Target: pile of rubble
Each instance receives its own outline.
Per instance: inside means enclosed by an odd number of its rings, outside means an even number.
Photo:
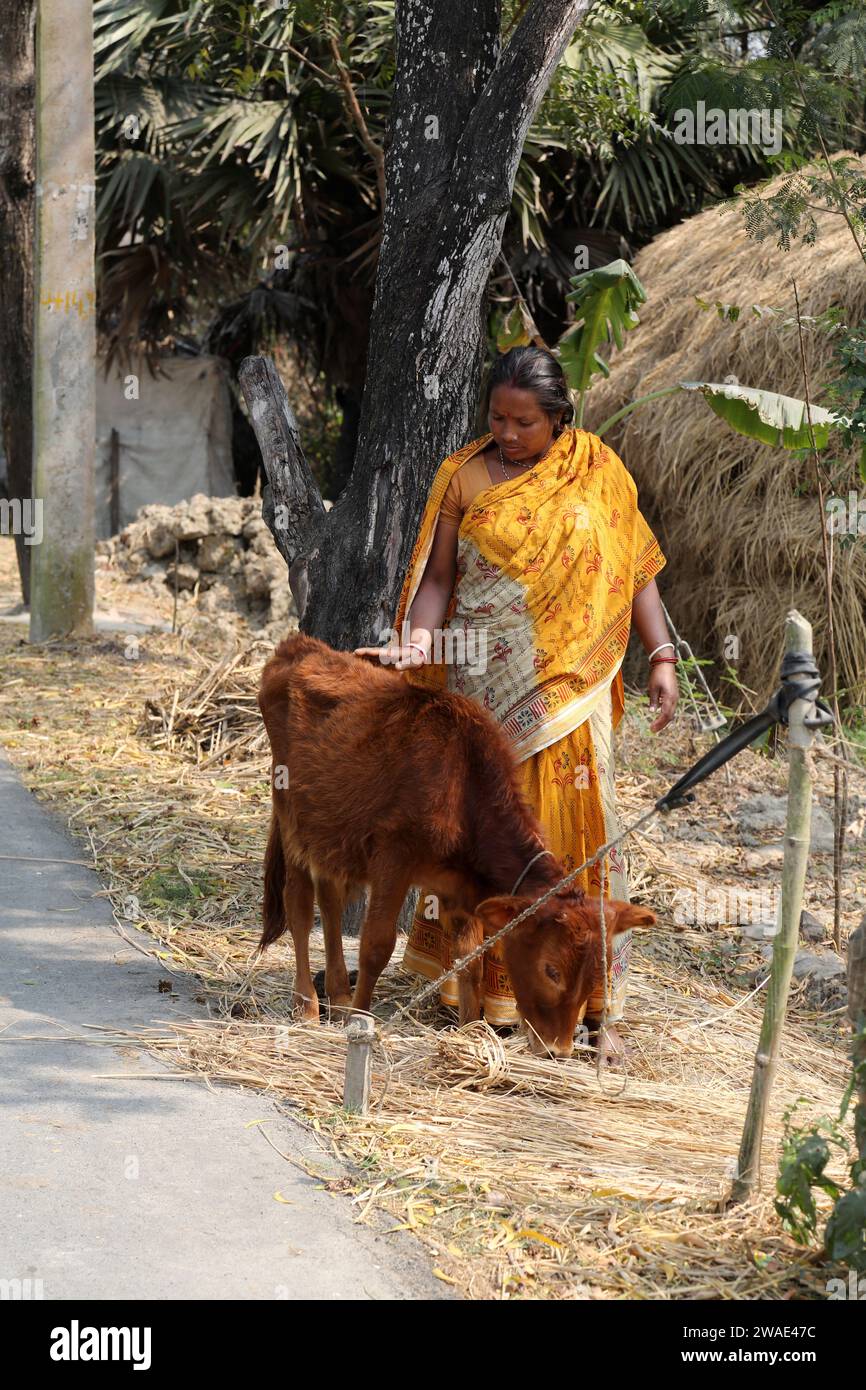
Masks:
[[[261,515],[260,498],[214,497],[199,494],[174,506],[153,503],[142,508],[134,520],[118,536],[97,543],[98,565],[120,571],[129,581],[156,587],[155,597],[172,599],[176,588],[179,614],[192,606],[203,615],[239,614],[257,629],[287,623],[296,616],[285,564]]]

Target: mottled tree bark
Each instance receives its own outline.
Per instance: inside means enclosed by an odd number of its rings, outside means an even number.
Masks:
[[[35,219],[35,25],[36,0],[16,0],[0,7],[0,394],[3,438],[8,468],[8,497],[23,501],[32,496],[33,250]],[[20,531],[16,534],[16,548],[24,602],[29,602],[29,573],[30,549]]]
[[[286,418],[269,381],[265,393],[261,359],[249,359],[239,373],[271,481],[265,512],[288,564],[302,629],[342,650],[375,641],[391,620],[433,474],[442,459],[473,436],[485,347],[486,289],[501,238],[525,137],[561,56],[592,0],[531,0],[505,49],[500,48],[500,0],[398,0],[396,15],[396,73],[386,149],[386,204],[356,456],[350,482],[330,512],[323,516],[309,494],[308,469],[299,467],[300,440],[274,448]]]

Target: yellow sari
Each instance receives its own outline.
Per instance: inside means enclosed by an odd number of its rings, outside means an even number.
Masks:
[[[459,527],[455,582],[430,665],[404,671],[405,679],[427,688],[455,690],[481,703],[499,722],[513,744],[523,793],[540,819],[548,845],[570,872],[617,833],[611,736],[624,711],[621,667],[629,636],[633,597],[665,566],[664,556],[639,510],[635,483],[618,457],[598,437],[582,430],[565,428],[530,472],[483,489],[468,508]],[[489,433],[446,458],[434,476],[393,623],[400,640],[409,639],[404,627],[431,551],[442,500],[454,472],[491,441]],[[432,979],[452,964],[447,933],[437,915],[435,898],[422,889],[403,963],[407,969]],[[491,1025],[514,1024],[518,1016],[501,953],[494,947],[485,954],[484,1013]],[[630,932],[618,937],[611,975],[611,1022],[621,1017],[626,985]],[[606,857],[605,896],[628,900],[627,865],[616,849]],[[599,865],[574,880],[588,892],[601,890]],[[442,1003],[456,1005],[456,981],[448,980],[441,989]],[[602,1000],[590,999],[587,1014],[600,1016]]]

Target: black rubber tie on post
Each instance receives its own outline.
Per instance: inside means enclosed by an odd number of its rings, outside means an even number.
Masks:
[[[822,678],[811,655],[803,652],[789,652],[783,658],[780,672],[782,684],[769,701],[765,709],[734,730],[694,764],[655,805],[657,810],[665,812],[695,799],[688,791],[723,765],[775,724],[787,724],[790,705],[797,699],[814,699],[815,714],[806,718],[804,722],[811,729],[834,723],[834,716],[825,701],[816,695]]]

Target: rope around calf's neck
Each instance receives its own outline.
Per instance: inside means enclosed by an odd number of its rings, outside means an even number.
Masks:
[[[380,1037],[392,1031],[401,1017],[405,1016],[439,988],[445,980],[454,977],[501,939],[524,920],[532,915],[564,886],[585,870],[602,860],[601,879],[602,887],[601,922],[603,953],[603,976],[605,984],[603,1014],[603,1027],[606,1022],[607,1009],[606,928],[603,909],[604,875],[604,858],[610,850],[659,814],[657,807],[652,807],[609,842],[605,844],[590,858],[554,885],[517,916],[452,965],[450,969],[431,981],[420,990],[404,1005],[397,1005],[395,1014],[380,1030]]]

